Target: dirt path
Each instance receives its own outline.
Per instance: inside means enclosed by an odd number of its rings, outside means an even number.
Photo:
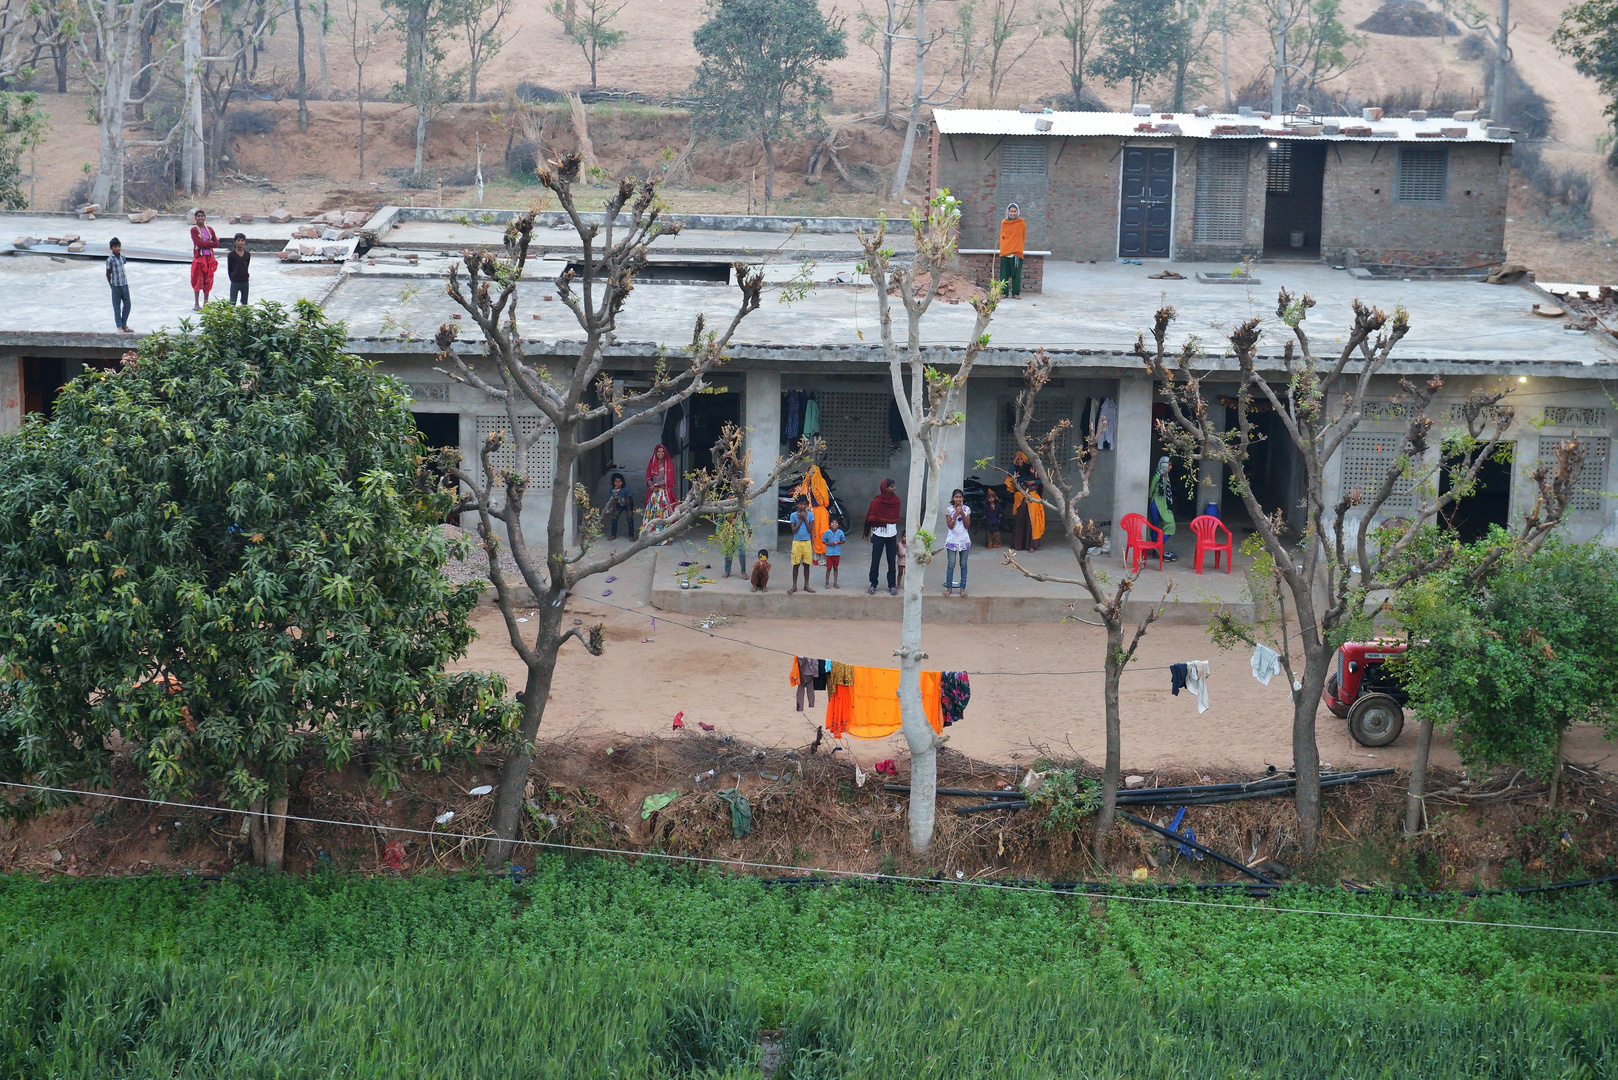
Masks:
[[[682,711],[692,728],[699,722],[776,747],[810,743],[824,715],[823,694],[813,710],[797,713],[788,680],[789,653],[814,653],[869,666],[890,666],[898,632],[896,599],[894,621],[834,621],[737,618],[714,627],[714,636],[684,628],[644,603],[650,570],[644,557],[617,571],[614,583],[592,580],[573,606],[575,618],[606,623],[608,647],[602,658],[591,658],[572,642],[563,650],[543,735],[547,740],[602,739],[617,734],[668,733],[673,715]],[[1103,632],[1084,624],[928,625],[923,632],[931,668],[1030,674],[974,674],[967,719],[947,731],[951,748],[989,762],[1029,762],[1043,750],[1098,761],[1105,755],[1101,675],[1048,674],[1099,669]],[[1122,686],[1123,758],[1126,768],[1144,770],[1174,766],[1252,770],[1291,765],[1291,710],[1283,678],[1263,687],[1252,677],[1247,653],[1220,654],[1200,627],[1155,626]],[[1413,750],[1413,725],[1392,748],[1367,751],[1348,736],[1345,723],[1321,708],[1317,716],[1322,759],[1338,767],[1408,766]],[[495,609],[481,607],[473,620],[481,634],[461,666],[502,670],[520,690],[523,673]],[[1193,696],[1169,694],[1168,663],[1203,658],[1211,662],[1210,710],[1199,717]],[[1585,726],[1570,737],[1569,760],[1618,764],[1618,745],[1602,740],[1597,729]],[[898,735],[886,740],[850,741],[861,762],[891,757],[904,748]],[[1449,738],[1439,738],[1433,752],[1433,766],[1453,769],[1460,763]]]

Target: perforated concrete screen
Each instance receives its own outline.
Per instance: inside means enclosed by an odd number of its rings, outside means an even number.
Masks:
[[[1267,192],[1284,195],[1291,193],[1292,146],[1290,142],[1282,141],[1271,145],[1268,149],[1267,172]]]
[[[1407,203],[1444,203],[1447,197],[1447,171],[1449,156],[1448,149],[1441,147],[1401,147],[1398,151],[1396,193],[1397,201]]]
[[[541,416],[520,416],[518,434],[528,436],[539,430],[542,424],[548,429],[530,450],[528,465],[529,491],[539,488],[548,490],[553,483],[556,445],[556,432]],[[487,437],[499,431],[511,431],[510,419],[502,414],[477,416],[475,424],[475,443],[472,451],[477,460],[474,468],[481,470],[481,450]],[[515,445],[509,433],[503,447],[490,458],[496,469],[515,467]]]
[[[1605,490],[1610,440],[1606,437],[1580,437],[1579,441],[1584,453],[1581,469],[1574,481],[1574,488],[1569,508],[1578,511],[1600,511],[1601,497]],[[1541,435],[1539,442],[1539,463],[1544,464],[1554,463],[1557,445],[1564,440],[1563,436]]]
[[[1072,419],[1073,403],[1072,398],[1049,398],[1042,396],[1036,399],[1033,417],[1028,427],[1029,441],[1035,444],[1060,419]],[[997,447],[997,463],[1000,468],[1009,471],[1018,448],[1014,432],[1016,409],[1015,402],[1002,403],[1000,429]],[[1072,429],[1068,428],[1059,439],[1058,448],[1060,459],[1066,464],[1072,452]]]
[[[821,437],[828,444],[823,463],[829,468],[885,468],[890,462],[892,449],[888,428],[889,403],[893,400],[890,392],[834,391],[819,390],[816,395],[820,406]]]
[[[1398,434],[1355,433],[1348,436],[1343,445],[1342,494],[1346,496],[1357,490],[1367,501],[1374,497],[1397,458],[1402,436]],[[1398,510],[1413,508],[1413,482],[1402,477],[1395,485],[1392,493],[1383,505],[1383,509]]]
[[[1195,242],[1238,245],[1244,240],[1247,189],[1248,151],[1246,145],[1212,144],[1198,148],[1194,219]]]

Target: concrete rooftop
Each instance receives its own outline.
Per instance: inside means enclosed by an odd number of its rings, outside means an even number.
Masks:
[[[1020,366],[1033,348],[1047,348],[1068,365],[1135,369],[1129,350],[1165,300],[1181,313],[1175,333],[1201,335],[1215,368],[1228,328],[1253,314],[1267,319],[1266,352],[1278,356],[1283,338],[1273,317],[1278,288],[1309,293],[1318,302],[1307,324],[1323,349],[1341,335],[1355,298],[1389,309],[1402,304],[1410,313],[1412,330],[1396,352],[1400,363],[1445,373],[1524,373],[1605,378],[1618,350],[1600,334],[1570,332],[1564,319],[1539,316],[1531,308],[1551,299],[1533,286],[1496,286],[1476,282],[1365,280],[1317,262],[1260,263],[1253,285],[1199,282],[1198,271],[1228,278],[1231,265],[1170,262],[1076,264],[1047,261],[1042,294],[1002,303],[994,319],[985,366]],[[254,259],[252,298],[287,303],[303,297],[323,303],[370,355],[427,353],[436,327],[458,310],[441,289],[448,251],[467,245],[498,245],[504,226],[447,221],[402,221],[387,231],[372,266],[362,259],[344,266],[283,264],[266,252]],[[734,351],[742,358],[871,361],[878,332],[874,290],[830,280],[851,270],[858,239],[846,233],[695,229],[659,241],[655,249],[666,257],[762,258],[773,282],[789,278],[802,258],[813,258],[818,286],[812,296],[788,305],[773,291],[736,334]],[[101,261],[0,253],[0,345],[106,349],[129,339],[114,333]],[[616,352],[628,356],[688,342],[696,315],[706,312],[711,326],[729,318],[737,297],[729,286],[646,283],[638,288],[621,318]],[[63,216],[0,214],[0,238],[76,232],[93,245],[116,235],[141,247],[189,249],[187,226],[179,219],[134,226],[122,219],[82,222]],[[187,266],[131,263],[132,323],[138,332],[176,326],[192,312]],[[535,350],[566,350],[583,335],[561,302],[544,299],[563,263],[546,258],[521,290],[522,323]],[[973,327],[971,306],[938,302],[924,324],[923,342],[954,352]],[[297,226],[257,223],[240,228],[256,240],[284,239]],[[561,253],[578,248],[571,234],[542,228],[540,243]],[[396,256],[411,250],[426,255],[412,268]],[[214,295],[229,295],[222,264]],[[476,341],[475,324],[462,320],[463,339]],[[1185,275],[1183,280],[1152,280],[1164,269]]]

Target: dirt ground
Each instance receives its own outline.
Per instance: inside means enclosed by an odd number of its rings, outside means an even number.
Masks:
[[[688,730],[701,723],[770,748],[798,747],[811,742],[824,717],[824,694],[812,711],[796,712],[787,654],[805,652],[866,666],[895,666],[898,622],[730,618],[707,634],[682,627],[688,619],[636,614],[581,599],[570,606],[576,618],[607,625],[605,656],[593,659],[570,642],[558,667],[541,740],[594,743],[614,735],[670,734],[672,717],[683,710]],[[980,761],[1014,764],[1042,755],[1104,761],[1104,719],[1101,676],[1102,630],[1072,624],[930,625],[923,628],[929,669],[971,671],[972,699],[964,720],[945,732],[949,748]],[[1200,627],[1153,626],[1121,686],[1122,746],[1125,769],[1143,771],[1176,767],[1251,772],[1291,766],[1291,707],[1283,677],[1264,687],[1251,674],[1248,654],[1220,654]],[[1391,747],[1370,751],[1351,740],[1345,723],[1321,708],[1316,719],[1322,759],[1339,768],[1408,767],[1413,752],[1414,725]],[[494,608],[480,608],[473,620],[481,635],[461,666],[502,671],[520,689],[524,673]],[[1211,661],[1210,710],[1200,716],[1193,696],[1170,694],[1169,664],[1194,658]],[[1579,727],[1569,739],[1568,759],[1618,769],[1618,745],[1604,740],[1595,727]],[[849,740],[850,750],[865,765],[903,753],[903,738],[897,735],[885,740]],[[1431,759],[1436,768],[1460,767],[1449,738],[1438,736]]]

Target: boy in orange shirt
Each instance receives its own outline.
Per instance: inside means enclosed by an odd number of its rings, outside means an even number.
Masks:
[[[1022,270],[1026,236],[1026,222],[1021,218],[1018,204],[1012,203],[1007,206],[1006,216],[1000,225],[999,248],[999,278],[1002,285],[1002,297],[1020,298]]]

